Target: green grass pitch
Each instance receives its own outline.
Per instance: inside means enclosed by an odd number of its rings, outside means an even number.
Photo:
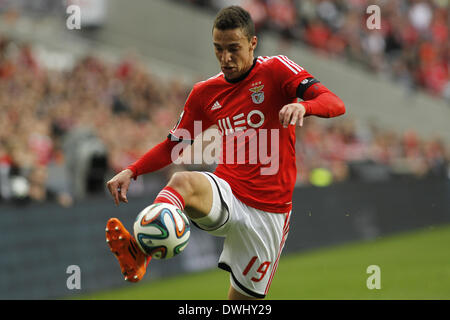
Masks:
[[[393,236],[385,237],[376,240],[360,242],[295,254],[284,255],[281,259],[269,293],[266,299],[281,300],[303,299],[307,300],[362,299],[408,300],[413,299],[424,300],[433,299],[450,300],[450,226],[437,226]],[[117,299],[182,300],[188,299],[199,300],[207,300],[226,299],[229,283],[228,273],[218,269],[210,271],[185,275],[131,285],[119,289],[80,296],[79,299]],[[380,267],[380,289],[368,289],[367,280],[373,273],[367,273],[367,266],[376,265]]]

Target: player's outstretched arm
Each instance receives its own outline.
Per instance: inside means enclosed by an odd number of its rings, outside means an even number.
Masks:
[[[117,174],[110,180],[107,183],[107,187],[113,198],[116,205],[117,205],[121,202],[129,203],[126,196],[132,178],[134,174],[130,169],[125,169]]]
[[[312,115],[325,118],[337,117],[345,113],[346,110],[344,102],[335,94],[322,84],[317,82],[307,89],[302,97],[304,101],[300,103],[306,108],[305,116],[309,116]]]
[[[303,125],[303,119],[306,112],[306,110],[304,106],[300,103],[293,103],[285,105],[281,110],[280,109],[279,116],[280,122],[283,127],[286,128],[290,125],[295,125],[297,122],[300,127]]]
[[[173,148],[178,142],[167,139],[151,149],[135,162],[122,171],[115,175],[112,179],[107,182],[107,187],[113,198],[116,205],[117,205],[121,202],[127,203],[127,192],[132,179],[136,179],[140,175],[156,171],[168,165],[173,162],[171,155]]]
[[[345,106],[342,100],[332,92],[320,83],[317,83],[307,89],[305,93],[302,97],[304,101],[297,103],[291,103],[282,107],[279,113],[279,119],[282,126],[286,128],[289,125],[293,125],[297,124],[302,127],[304,117],[312,115],[327,118],[339,116],[345,113]]]

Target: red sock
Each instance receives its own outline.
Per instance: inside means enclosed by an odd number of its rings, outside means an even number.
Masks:
[[[184,210],[185,203],[183,197],[174,189],[172,187],[166,186],[166,187],[162,189],[155,199],[154,203],[166,203],[171,204],[177,207],[181,210]]]

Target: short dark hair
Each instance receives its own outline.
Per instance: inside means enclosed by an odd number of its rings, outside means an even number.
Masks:
[[[254,23],[249,13],[241,7],[237,6],[230,6],[220,10],[215,19],[213,26],[213,30],[215,28],[223,31],[232,29],[241,28],[244,32],[250,41],[255,35],[255,28]]]

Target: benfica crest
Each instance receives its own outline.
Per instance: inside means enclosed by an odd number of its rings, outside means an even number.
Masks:
[[[251,95],[252,101],[256,104],[261,104],[264,100],[264,93],[262,90],[264,87],[264,85],[259,85],[249,89],[252,93]]]

